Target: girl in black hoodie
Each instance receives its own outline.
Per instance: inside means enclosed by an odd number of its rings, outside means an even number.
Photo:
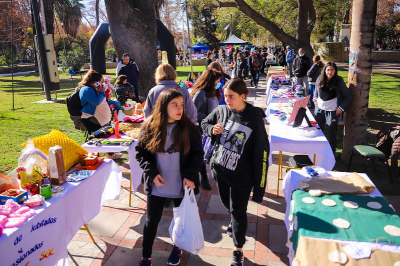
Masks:
[[[252,200],[256,202],[262,202],[265,191],[268,167],[269,145],[268,136],[265,129],[264,122],[265,113],[261,109],[250,104],[245,101],[249,91],[244,81],[239,78],[233,78],[224,87],[224,94],[227,105],[221,105],[208,115],[202,122],[202,128],[204,133],[213,139],[214,150],[210,161],[213,177],[217,181],[220,197],[223,204],[227,209],[231,217],[231,222],[226,233],[233,238],[235,249],[231,266],[242,265],[243,261],[243,255],[242,248],[245,242],[245,236],[247,228],[247,206],[251,191],[253,190],[253,195]]]

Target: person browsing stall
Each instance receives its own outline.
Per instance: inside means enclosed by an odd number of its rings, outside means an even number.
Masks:
[[[352,93],[348,88],[342,77],[337,74],[337,65],[333,62],[327,62],[325,65],[321,74],[316,82],[316,88],[313,99],[314,100],[316,121],[323,132],[326,123],[328,126],[328,140],[333,152],[336,152],[337,141],[336,136],[338,120],[339,115],[343,114],[348,106],[352,98]]]
[[[324,66],[324,64],[321,60],[321,59],[319,55],[314,55],[313,58],[313,63],[312,67],[308,70],[307,74],[309,86],[308,89],[308,95],[310,95],[310,108],[314,110],[315,107],[313,99],[315,89],[316,81],[320,75],[322,70]]]
[[[214,70],[206,70],[195,83],[192,90],[191,95],[193,98],[193,102],[197,109],[197,124],[201,132],[201,127],[200,127],[202,120],[208,116],[218,105],[220,101],[221,97],[221,93],[219,89],[220,85],[220,79],[223,78],[222,73]],[[201,183],[202,187],[206,190],[210,190],[212,189],[208,179],[206,165],[203,161],[201,168]]]
[[[141,131],[136,148],[136,158],[140,166],[143,170],[142,181],[144,185],[144,193],[147,194],[147,207],[146,220],[143,231],[142,254],[142,258],[138,265],[143,266],[151,266],[152,247],[157,233],[157,228],[163,213],[164,204],[167,199],[172,199],[176,207],[180,206],[184,193],[184,186],[189,187],[197,195],[199,185],[198,174],[204,154],[202,147],[201,138],[197,128],[187,116],[184,107],[185,105],[183,95],[178,91],[174,89],[166,89],[161,92],[158,99],[152,115],[146,119]],[[178,247],[173,244],[172,249],[166,265],[178,265],[183,251]]]
[[[219,81],[221,85],[220,84],[219,89],[221,92],[221,99],[219,103],[219,105],[224,105],[226,104],[223,92],[223,88],[227,81],[231,79],[231,77],[223,71],[223,69],[220,63],[216,62],[212,62],[212,63],[208,65],[207,69],[210,69],[221,72],[223,76]]]
[[[170,89],[177,89],[183,95],[186,113],[193,123],[197,123],[197,110],[190,95],[190,94],[186,88],[179,87],[179,85],[175,82],[177,75],[173,67],[169,64],[160,64],[157,68],[155,72],[155,81],[157,85],[150,90],[147,97],[145,106],[143,110],[145,118],[149,117],[153,111],[156,105],[157,100],[160,94],[163,90]]]
[[[267,182],[269,147],[268,136],[264,124],[265,115],[262,109],[254,106],[246,102],[246,98],[249,92],[245,82],[238,78],[233,78],[227,82],[224,88],[225,101],[228,105],[220,105],[203,120],[202,125],[203,132],[208,136],[212,137],[214,148],[210,162],[212,174],[218,185],[220,199],[231,217],[231,221],[227,230],[228,236],[232,236],[235,248],[233,255],[231,266],[242,266],[244,258],[242,248],[246,241],[247,219],[247,208],[250,195],[253,190],[252,200],[259,203],[263,200]]]

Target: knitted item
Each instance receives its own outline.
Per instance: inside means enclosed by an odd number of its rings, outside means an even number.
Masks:
[[[79,162],[79,154],[87,154],[88,152],[77,143],[60,131],[53,129],[50,134],[35,138],[33,140],[35,147],[39,149],[47,155],[49,154],[49,148],[58,145],[62,147],[62,151],[64,160],[64,165],[66,170],[71,168],[71,167]],[[21,145],[25,147],[28,142]]]

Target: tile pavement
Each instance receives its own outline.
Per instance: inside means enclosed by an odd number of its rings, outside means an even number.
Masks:
[[[70,264],[82,266],[113,265],[137,265],[141,257],[142,233],[145,220],[146,199],[141,186],[132,200],[132,207],[128,207],[129,191],[121,189],[120,199],[105,203],[100,212],[93,220],[88,223],[89,228],[95,239],[95,245],[85,231],[78,232],[68,246]],[[290,265],[287,256],[288,250],[286,246],[287,235],[283,221],[286,203],[283,197],[277,197],[277,172],[278,154],[273,154],[273,165],[269,168],[268,175],[267,189],[262,204],[257,204],[249,200],[248,213],[248,227],[244,249],[245,261],[245,266],[256,265],[275,266]],[[204,191],[200,188],[200,193],[197,198],[205,239],[205,249],[197,256],[184,252],[179,266],[193,266],[230,265],[233,245],[232,240],[225,233],[230,218],[219,199],[218,191],[213,180],[210,181],[213,191]],[[171,248],[168,230],[172,217],[172,208],[166,208],[159,226],[153,249],[152,261],[154,266],[165,265]],[[249,102],[261,108],[266,108],[265,103],[266,76],[261,76],[261,80],[258,88],[249,87],[251,92],[248,98]],[[396,196],[387,197],[399,214],[400,206],[400,197]],[[124,176],[123,185],[129,186],[128,176]],[[284,161],[288,160],[288,155],[284,155]],[[283,195],[282,190],[279,195]]]

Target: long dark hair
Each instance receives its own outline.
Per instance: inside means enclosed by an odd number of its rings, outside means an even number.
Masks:
[[[327,62],[324,67],[319,78],[318,87],[319,88],[323,90],[330,90],[334,89],[339,81],[339,77],[337,73],[337,68],[336,64],[332,61],[328,62]],[[335,73],[333,77],[329,80],[328,81],[328,77],[326,75],[326,68],[330,66],[334,67],[335,71]]]
[[[138,145],[147,149],[152,153],[156,153],[163,152],[165,145],[167,136],[168,116],[167,108],[170,101],[178,97],[183,97],[181,93],[175,89],[168,89],[163,91],[162,91],[157,100],[155,108],[152,114],[145,122],[141,130],[140,137],[138,143]],[[171,147],[175,152],[182,151],[186,154],[190,151],[190,136],[191,127],[195,127],[192,121],[187,117],[185,108],[181,119],[176,121],[177,124],[173,131],[174,137],[174,145]]]
[[[115,87],[119,84],[123,84],[124,81],[127,80],[127,76],[125,75],[119,75],[114,85]]]
[[[197,91],[202,90],[204,90],[207,98],[212,98],[216,95],[219,100],[221,99],[221,91],[215,89],[215,81],[220,79],[223,78],[223,74],[221,72],[210,69],[209,69],[205,71],[195,83],[193,87],[194,87],[191,93],[191,97],[193,98]]]
[[[94,70],[90,70],[83,78],[81,82],[78,83],[78,87],[87,86],[92,86],[91,84],[94,82],[100,82],[102,78],[102,75]]]

